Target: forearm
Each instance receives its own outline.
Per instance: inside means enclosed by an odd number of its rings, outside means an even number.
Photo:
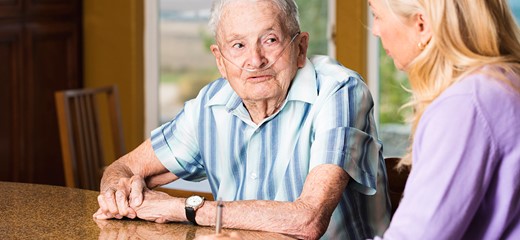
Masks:
[[[286,234],[303,239],[314,239],[319,237],[326,231],[330,218],[331,214],[306,204],[301,201],[289,202],[254,200],[225,202],[222,212],[222,226],[225,228],[245,229],[274,232]],[[196,220],[200,225],[209,226],[214,226],[216,221],[216,202],[207,202],[203,208],[198,210]]]
[[[319,238],[327,229],[332,214],[341,199],[341,195],[348,184],[349,178],[348,174],[342,169],[336,166],[323,164],[314,168],[306,179],[302,193],[298,199],[292,202],[253,200],[228,202],[224,202],[222,219],[223,227],[228,228],[248,229],[282,233],[300,238],[309,239]],[[203,225],[213,226],[215,224],[216,202],[207,202],[197,213],[197,220]]]
[[[104,186],[117,184],[124,179],[128,179],[135,175],[138,175],[145,179],[154,187],[159,184],[165,184],[178,178],[175,175],[168,172],[156,157],[149,139],[148,139],[135,149],[129,153],[123,156],[106,168],[101,181],[101,189],[104,189]]]

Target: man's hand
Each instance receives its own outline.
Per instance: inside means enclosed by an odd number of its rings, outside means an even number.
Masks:
[[[138,207],[143,202],[143,192],[147,190],[145,181],[140,175],[134,175],[130,178],[121,178],[117,181],[113,181],[115,184],[110,181],[106,181],[101,187],[100,195],[98,195],[98,201],[100,208],[94,215],[94,218],[101,219],[106,219],[115,218],[120,219],[124,217],[135,218],[137,215],[133,208]]]
[[[159,223],[174,222],[185,221],[183,209],[184,203],[182,199],[173,197],[163,192],[146,189],[143,193],[143,200],[141,204],[137,206],[131,206],[137,215],[138,218]],[[175,209],[183,211],[176,213]]]

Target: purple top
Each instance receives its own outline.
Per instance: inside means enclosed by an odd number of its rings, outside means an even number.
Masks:
[[[413,147],[413,167],[407,182],[403,198],[383,238],[387,239],[520,239],[520,94],[512,90],[508,85],[484,75],[471,75],[446,90],[427,108],[418,126]]]

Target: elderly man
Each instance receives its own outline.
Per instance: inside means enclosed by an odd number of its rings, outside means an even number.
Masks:
[[[134,217],[157,222],[180,222],[187,221],[204,226],[215,225],[216,203],[196,196],[186,199],[174,197],[148,189],[181,178],[192,181],[208,179],[214,197],[224,200],[223,227],[276,232],[307,239],[364,239],[383,233],[389,222],[389,202],[387,196],[385,171],[372,110],[373,104],[370,94],[359,75],[326,57],[316,57],[310,60],[306,56],[309,34],[300,31],[297,8],[293,0],[216,0],[212,9],[210,25],[215,35],[216,44],[211,46],[219,70],[223,77],[204,87],[196,98],[187,102],[175,119],[153,131],[150,139],[109,166],[104,174],[98,199],[100,208],[93,216],[99,219]]]

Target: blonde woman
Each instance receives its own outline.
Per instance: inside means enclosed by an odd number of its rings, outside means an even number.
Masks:
[[[393,59],[396,67],[408,74],[413,96],[410,105],[414,108],[412,144],[408,155],[400,164],[412,168],[402,200],[389,228],[382,237],[386,239],[520,239],[520,30],[513,18],[506,0],[368,0],[374,19],[373,34],[380,38],[386,51]]]

